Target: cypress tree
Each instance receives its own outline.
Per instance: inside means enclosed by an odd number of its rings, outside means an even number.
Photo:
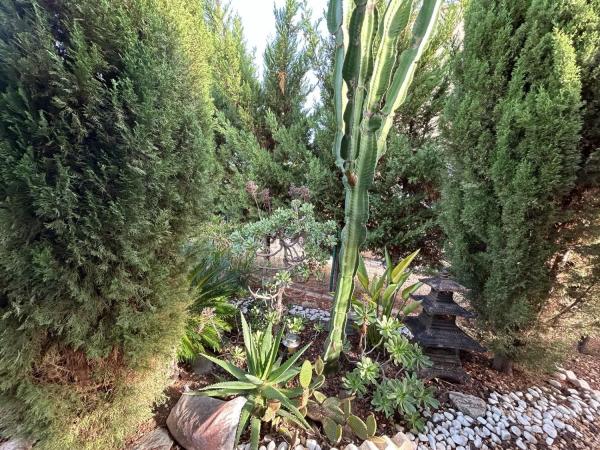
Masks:
[[[472,300],[489,335],[491,345],[497,356],[497,367],[509,369],[511,360],[518,358],[536,341],[530,335],[536,324],[537,316],[546,301],[550,283],[548,262],[555,249],[553,234],[555,225],[562,217],[561,205],[574,186],[580,159],[578,144],[582,125],[580,72],[573,37],[568,33],[569,23],[560,20],[569,16],[575,2],[548,0],[472,0],[465,13],[464,48],[457,59],[454,74],[454,90],[446,109],[444,130],[447,141],[448,174],[443,193],[443,224],[448,237],[448,256],[458,277],[472,289]]]
[[[196,38],[185,30],[185,17],[168,9],[181,6],[178,1],[142,0],[85,0],[33,1],[1,0],[0,5],[0,253],[0,435],[35,438],[39,449],[119,449],[126,435],[151,414],[150,405],[160,398],[183,330],[187,301],[187,285],[180,248],[190,228],[209,209],[213,153],[210,125],[211,107],[202,46],[191,45]]]

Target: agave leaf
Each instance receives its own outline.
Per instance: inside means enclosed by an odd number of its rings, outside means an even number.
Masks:
[[[257,362],[257,358],[254,350],[255,346],[254,343],[254,339],[251,332],[251,329],[247,323],[245,318],[243,314],[241,314],[241,320],[243,336],[246,353],[248,370],[255,374],[259,374],[256,366]]]
[[[249,382],[233,381],[226,382],[216,383],[206,387],[199,390],[199,392],[223,389],[238,390],[243,391],[256,389],[258,387],[253,383]]]
[[[207,354],[203,355],[203,356],[212,362],[216,364],[222,368],[233,376],[239,380],[245,380],[245,372],[229,362],[221,360],[217,358]]]
[[[302,414],[293,404],[289,398],[276,388],[272,386],[265,386],[261,391],[267,399],[273,399],[280,400],[283,406],[301,422],[304,429],[310,428],[310,425],[307,423]]]
[[[266,379],[270,378],[272,371],[276,369],[279,365],[277,357],[284,331],[284,327],[281,327],[274,340],[272,344],[266,359],[265,371],[264,378]]]
[[[261,424],[261,420],[257,417],[252,417],[251,422],[251,429],[250,442],[251,450],[258,450],[260,435]]]
[[[284,363],[278,368],[271,373],[270,380],[273,384],[281,383],[283,378],[288,370],[299,360],[302,355],[308,348],[311,344],[308,344],[298,351],[292,356]]]
[[[236,432],[234,447],[238,445],[240,438],[246,427],[250,418],[255,405],[251,399],[249,399],[242,408],[240,414],[240,418]]]

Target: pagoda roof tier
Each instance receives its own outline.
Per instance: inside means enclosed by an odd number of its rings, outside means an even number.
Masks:
[[[423,308],[429,315],[449,315],[470,318],[475,317],[475,314],[469,311],[452,301],[441,301],[431,294],[425,295],[411,295],[411,298],[416,301],[421,302]]]
[[[444,328],[427,329],[420,320],[419,317],[408,317],[403,321],[413,335],[415,340],[423,347],[438,348],[444,348],[460,350],[465,350],[477,352],[483,352],[486,350],[480,344],[456,326],[452,327]]]
[[[427,278],[420,280],[423,283],[438,291],[443,292],[451,292],[465,294],[469,292],[469,289],[461,285],[454,280],[449,278],[444,274],[437,277]]]

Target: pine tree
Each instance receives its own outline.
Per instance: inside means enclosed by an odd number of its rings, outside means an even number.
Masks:
[[[1,0],[0,9],[0,266],[0,435],[35,438],[39,449],[117,449],[140,421],[150,418],[152,403],[160,398],[183,331],[187,301],[187,282],[180,248],[192,225],[210,211],[213,161],[208,70],[203,37],[187,28],[197,17],[188,0],[91,0],[31,1]]]
[[[472,0],[466,10],[464,49],[457,59],[454,74],[454,90],[446,109],[444,130],[447,141],[448,174],[443,194],[443,224],[448,237],[448,256],[456,273],[463,282],[473,289],[472,299],[497,356],[498,367],[508,368],[510,360],[518,358],[533,340],[529,334],[536,324],[536,318],[547,297],[550,281],[548,261],[555,249],[552,237],[555,225],[561,218],[561,204],[574,186],[580,158],[578,146],[581,129],[581,81],[574,41],[568,33],[568,23],[556,19],[569,16],[574,2],[547,0]]]
[[[307,121],[304,109],[306,98],[312,90],[306,79],[307,74],[312,67],[312,61],[317,42],[315,32],[310,20],[311,13],[307,10],[305,0],[286,0],[282,7],[274,6],[275,26],[275,36],[267,45],[264,55],[264,68],[262,96],[264,100],[264,108],[273,112],[280,125],[289,128],[298,123]]]
[[[258,108],[259,84],[253,60],[253,56],[248,50],[243,34],[243,29],[240,17],[233,13],[228,6],[223,6],[219,0],[209,0],[206,6],[206,21],[212,33],[213,47],[210,60],[211,68],[213,72],[213,97],[215,106],[233,126],[254,132],[257,126],[256,117]]]

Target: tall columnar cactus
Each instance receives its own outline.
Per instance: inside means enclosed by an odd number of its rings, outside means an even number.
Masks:
[[[329,0],[328,27],[336,40],[334,75],[335,94],[334,99],[337,130],[334,145],[337,164],[344,174],[343,180],[345,188],[345,226],[342,233],[342,246],[339,261],[339,278],[332,311],[330,330],[325,349],[325,359],[329,366],[335,365],[342,349],[346,317],[354,287],[354,278],[358,264],[359,249],[366,237],[366,224],[368,217],[368,191],[373,181],[376,165],[385,150],[387,136],[393,123],[394,113],[405,99],[419,60],[433,31],[439,12],[442,0],[390,0],[382,17],[378,18],[376,0]],[[421,3],[421,8],[414,22],[408,46],[399,52],[399,39],[411,21],[414,3]]]

